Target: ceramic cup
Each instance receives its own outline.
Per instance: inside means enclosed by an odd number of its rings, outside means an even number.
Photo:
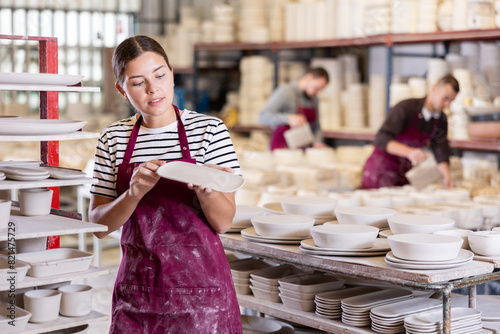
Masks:
[[[10,200],[0,200],[0,230],[2,229],[6,229],[8,226],[9,220],[10,218],[11,202]]]
[[[24,308],[32,314],[29,322],[35,323],[39,323],[53,321],[58,318],[61,299],[61,292],[54,290],[44,289],[35,290],[29,291],[24,294]]]
[[[57,289],[62,293],[60,310],[60,314],[64,316],[74,317],[83,316],[89,314],[91,310],[92,300],[92,294],[93,290],[91,286],[85,285],[76,284],[74,285],[66,285]]]
[[[22,215],[29,216],[47,215],[50,213],[52,200],[53,190],[50,189],[35,188],[31,189],[19,189],[19,201],[20,211]]]

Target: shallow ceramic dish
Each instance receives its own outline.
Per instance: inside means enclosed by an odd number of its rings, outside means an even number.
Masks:
[[[219,192],[228,193],[234,192],[243,186],[245,181],[242,176],[237,175],[213,168],[189,163],[181,161],[173,161],[160,166],[157,171],[157,174],[165,178],[185,183],[191,183],[196,186],[200,185]]]
[[[294,327],[284,322],[268,318],[259,317],[255,316],[243,315],[241,317],[243,333],[246,334],[263,334],[267,333],[278,334],[294,334]]]
[[[271,291],[263,289],[261,289],[256,286],[250,284],[250,288],[253,294],[256,298],[266,300],[272,302],[279,303],[281,300],[279,296],[279,291]]]
[[[77,317],[84,316],[90,313],[91,309],[92,301],[92,296],[93,290],[92,286],[81,284],[73,284],[64,286],[58,288],[58,291],[62,293],[61,299],[60,310],[60,314],[64,316],[73,317]]]
[[[277,237],[304,237],[309,235],[309,231],[315,222],[314,218],[300,215],[264,215],[251,218],[252,225],[253,225],[257,234],[262,236]]]
[[[229,262],[231,273],[234,278],[249,279],[251,273],[257,270],[265,268],[272,266],[271,265],[261,260],[255,259],[249,258],[251,259],[245,259],[233,261]]]
[[[270,286],[277,286],[279,285],[278,281],[282,278],[299,274],[303,273],[303,271],[296,267],[288,264],[283,264],[278,266],[266,268],[255,271],[250,274],[251,278],[258,282],[266,284]]]
[[[311,293],[320,292],[342,288],[344,284],[344,280],[329,275],[319,274],[305,274],[303,275],[298,275],[290,277],[286,277],[279,280],[279,286],[289,290],[304,293]]]
[[[0,303],[0,333],[5,334],[18,333],[23,332],[32,314],[21,308],[14,306],[15,310],[15,326],[8,324],[13,320],[9,316],[9,304],[4,303]]]
[[[50,178],[66,180],[64,179],[71,179],[82,178],[88,175],[85,172],[78,170],[66,168],[59,167],[55,167],[42,166],[40,169],[49,173],[50,177]]]
[[[437,216],[429,215],[407,214],[397,214],[388,218],[389,227],[393,234],[418,233],[431,233],[442,230],[447,230],[455,225],[455,221],[449,218]]]
[[[88,269],[93,258],[93,254],[69,248],[59,248],[57,249],[51,249],[43,251],[20,254],[16,255],[19,260],[29,264],[31,267],[28,271],[27,275],[33,277],[46,277],[59,275],[63,274],[88,270]]]
[[[400,259],[420,261],[446,261],[454,259],[457,257],[462,245],[463,241],[461,237],[433,234],[400,234],[387,237],[390,246],[393,254]]]
[[[240,232],[243,238],[254,242],[274,244],[289,244],[298,245],[304,238],[308,238],[308,236],[304,237],[273,237],[261,236],[256,233],[255,228],[251,227],[242,230]]]
[[[19,253],[26,253],[30,252],[43,251],[47,249],[47,237],[37,237],[39,238],[20,239],[16,239],[15,243],[16,247],[16,252]]]
[[[379,229],[373,226],[363,225],[341,224],[328,224],[328,225],[312,226],[310,230],[312,238],[317,246],[326,248],[349,249],[353,249],[368,248],[373,246],[374,242],[378,235]]]
[[[42,289],[29,291],[24,293],[24,306],[26,310],[32,314],[31,319],[30,317],[29,322],[38,323],[53,321],[58,318],[61,298],[61,292],[56,290]]]
[[[69,86],[74,85],[79,83],[83,81],[84,76],[80,75],[53,74],[51,73],[28,73],[6,72],[2,72],[0,76],[0,83],[3,84],[30,85],[58,85]]]
[[[475,254],[483,256],[493,256],[500,255],[500,232],[494,231],[478,231],[476,232],[471,232],[468,236],[469,245],[471,249]]]
[[[250,219],[253,217],[263,214],[265,211],[261,208],[257,206],[245,205],[236,205],[236,212],[232,224],[232,228],[237,228],[241,227],[242,228],[252,226]]]
[[[451,228],[453,229],[438,231],[434,232],[434,234],[447,235],[457,236],[462,238],[463,240],[462,249],[470,249],[468,238],[468,235],[473,231],[466,229],[455,229]]]
[[[302,300],[286,296],[279,294],[283,304],[287,307],[306,312],[309,312],[314,311],[315,307],[314,299],[310,300]]]
[[[250,284],[240,284],[234,283],[234,286],[237,294],[245,295],[250,294],[251,294]]]
[[[396,214],[395,210],[389,208],[379,207],[360,206],[358,207],[336,207],[335,212],[339,224],[350,224],[369,225],[381,228],[388,227],[387,219],[392,216]]]
[[[5,135],[51,135],[69,133],[82,129],[87,122],[83,121],[62,120],[56,119],[5,119],[0,122],[0,134]]]
[[[31,189],[19,189],[19,206],[21,214],[27,216],[37,216],[48,215],[51,210],[53,191],[52,189],[33,188]]]
[[[300,197],[291,197],[285,198],[281,200],[281,204],[284,211],[289,214],[293,214],[311,216],[317,217],[322,216],[331,217],[336,206],[336,200],[330,198],[324,197],[316,197],[302,196]]]
[[[13,275],[8,273],[13,271],[10,264],[9,265],[8,257],[0,256],[0,282],[6,282]],[[18,260],[16,260],[14,265],[16,274],[15,279],[16,282],[22,282],[24,279],[30,266],[28,264]]]
[[[270,292],[279,292],[278,287],[277,285],[270,285],[257,281],[253,280],[255,279],[251,279],[249,280],[251,285],[259,289]]]

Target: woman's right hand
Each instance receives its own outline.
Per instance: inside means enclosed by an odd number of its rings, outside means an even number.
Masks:
[[[417,148],[413,148],[409,153],[407,158],[411,161],[413,165],[419,164],[427,159],[427,154],[421,149]]]
[[[159,160],[153,160],[148,162],[142,163],[134,169],[133,174],[131,178],[129,191],[131,196],[136,199],[139,200],[150,190],[153,188],[161,177],[156,172],[158,168],[167,162]]]

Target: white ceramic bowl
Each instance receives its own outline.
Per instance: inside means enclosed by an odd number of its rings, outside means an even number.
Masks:
[[[11,205],[11,201],[9,200],[0,200],[0,229],[6,229],[8,226],[9,221],[10,217]]]
[[[291,197],[285,198],[281,200],[281,204],[285,213],[292,214],[311,216],[333,216],[333,212],[336,206],[336,200],[327,197],[305,196],[299,197]]]
[[[92,304],[92,296],[93,290],[91,286],[82,284],[75,284],[59,287],[58,289],[62,294],[61,298],[60,313],[62,315],[70,317],[75,317],[84,316],[90,313]]]
[[[236,211],[235,215],[233,219],[232,226],[237,228],[242,227],[250,227],[251,223],[250,219],[255,216],[262,215],[265,211],[261,208],[257,206],[245,205],[236,205]]]
[[[358,207],[338,207],[334,210],[339,224],[348,224],[369,225],[377,227],[388,227],[387,219],[392,216],[396,214],[396,211],[392,209],[383,207],[360,206]]]
[[[388,218],[388,224],[393,234],[420,233],[433,233],[437,231],[449,229],[455,225],[455,221],[449,218],[431,215],[405,214],[397,214]]]
[[[32,189],[19,189],[19,205],[21,214],[28,216],[46,215],[50,214],[53,190],[49,189],[34,188]]]
[[[328,224],[324,225],[314,226],[310,229],[311,235],[316,245],[320,247],[342,249],[367,248],[372,246],[379,232],[377,227],[365,225],[341,224]]]
[[[312,217],[297,215],[262,215],[251,218],[252,225],[253,225],[257,234],[259,235],[271,237],[305,237],[309,235],[310,228],[314,225],[315,219]]]
[[[468,236],[469,244],[471,249],[475,254],[485,256],[493,256],[500,255],[500,232],[496,231],[479,231],[477,232],[471,232]]]
[[[42,289],[29,291],[24,293],[24,309],[25,309],[32,314],[29,322],[38,323],[53,321],[57,319],[59,314],[60,305],[61,297],[61,292],[56,290]]]
[[[394,256],[404,260],[423,261],[445,261],[454,259],[457,257],[464,239],[459,237],[435,234],[399,234],[386,237],[387,238],[389,245]]]
[[[443,230],[434,232],[434,234],[447,235],[457,236],[462,238],[463,240],[462,249],[470,249],[468,238],[468,235],[473,232],[471,230],[463,229],[450,229],[448,230]]]

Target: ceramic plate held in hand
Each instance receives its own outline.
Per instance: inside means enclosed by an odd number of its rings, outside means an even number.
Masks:
[[[165,178],[185,183],[191,183],[194,185],[200,185],[219,192],[228,193],[236,191],[244,185],[244,181],[243,177],[220,170],[204,166],[189,163],[181,161],[174,161],[165,164],[158,168],[157,174]]]

